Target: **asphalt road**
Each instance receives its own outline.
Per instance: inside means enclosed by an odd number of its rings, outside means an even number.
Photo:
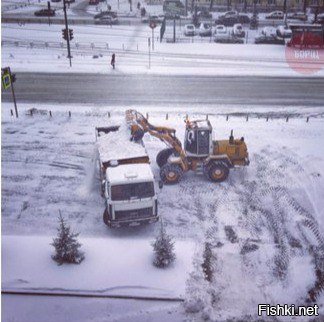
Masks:
[[[293,78],[237,76],[233,77],[219,76],[215,77],[140,75],[109,75],[83,74],[17,73],[17,80],[15,84],[16,97],[18,102],[38,103],[72,103],[122,106],[127,105],[152,105],[157,104],[169,106],[176,105],[219,104],[277,105],[282,107],[286,105],[311,106],[324,106],[324,78],[305,78],[297,77]],[[11,90],[2,91],[2,101],[11,101]]]

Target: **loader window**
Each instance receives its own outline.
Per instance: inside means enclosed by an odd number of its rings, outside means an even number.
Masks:
[[[144,183],[139,183],[127,184],[111,186],[111,196],[112,200],[117,201],[135,199],[154,197],[154,183],[152,182],[142,182]]]
[[[189,153],[197,154],[197,140],[196,131],[193,130],[189,130],[186,134],[186,138],[185,147],[186,151],[191,152]]]
[[[199,130],[198,133],[198,155],[205,155],[209,154],[209,131],[207,130]]]

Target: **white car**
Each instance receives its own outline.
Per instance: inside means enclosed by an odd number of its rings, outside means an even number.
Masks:
[[[225,14],[220,15],[220,18],[226,18],[226,19],[230,18],[234,18],[238,17],[238,12],[233,10],[234,11],[228,11],[223,13]]]
[[[281,25],[282,26],[278,26],[276,32],[278,37],[285,38],[291,38],[292,34],[292,30],[287,26]]]
[[[264,27],[261,31],[261,34],[265,36],[277,36],[277,32],[276,28],[270,26],[266,26],[268,27]]]
[[[243,39],[240,38],[236,36],[229,30],[223,25],[218,25],[215,27],[214,34],[214,42],[221,43],[244,43]]]
[[[281,11],[276,11],[272,12],[267,15],[266,14],[266,19],[284,19],[284,13]]]
[[[184,31],[184,35],[187,36],[194,36],[195,34],[195,26],[192,24],[187,24],[186,26],[185,24]]]
[[[234,24],[233,28],[233,32],[232,30],[234,36],[242,38],[246,37],[245,36],[245,31],[243,29],[242,24],[238,23],[239,24]]]
[[[212,27],[210,23],[208,22],[201,22],[199,26],[198,31],[199,35],[203,37],[210,36],[212,35]]]
[[[223,25],[216,25],[215,29],[214,30],[214,34],[219,33],[223,33],[227,31],[227,28]]]

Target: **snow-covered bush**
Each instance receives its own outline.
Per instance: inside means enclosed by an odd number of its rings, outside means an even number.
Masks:
[[[174,243],[169,235],[166,234],[163,224],[162,220],[161,222],[161,227],[159,233],[159,234],[156,239],[152,244],[155,254],[154,260],[153,262],[154,266],[161,268],[163,268],[169,266],[175,259],[174,247]]]
[[[80,233],[72,233],[70,227],[60,213],[59,217],[59,221],[58,236],[54,238],[51,244],[55,249],[55,254],[51,258],[55,261],[60,265],[64,263],[72,263],[77,264],[81,263],[84,258],[84,253],[79,250],[81,244],[76,240]]]

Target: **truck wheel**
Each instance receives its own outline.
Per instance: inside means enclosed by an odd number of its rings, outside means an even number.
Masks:
[[[217,162],[213,163],[209,166],[207,172],[206,170],[209,179],[214,182],[221,182],[227,179],[229,172],[229,168],[223,163],[222,163]]]
[[[165,165],[161,167],[160,174],[161,180],[166,184],[175,184],[179,182],[180,181],[183,174],[183,171],[181,167],[177,164],[165,164]]]
[[[109,213],[108,212],[107,208],[106,208],[103,214],[103,219],[104,223],[108,226]]]
[[[167,148],[162,150],[157,154],[156,161],[158,165],[160,168],[166,164],[168,160],[168,158],[172,155],[173,151],[173,149],[171,148]]]

